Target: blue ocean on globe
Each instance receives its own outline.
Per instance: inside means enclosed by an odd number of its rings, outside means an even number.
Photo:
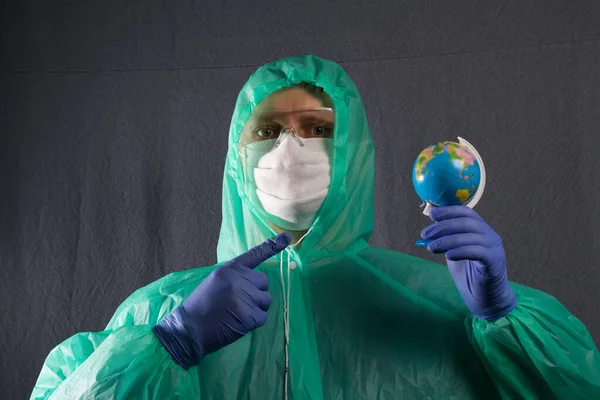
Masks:
[[[441,206],[464,205],[475,195],[480,184],[481,176],[480,166],[474,154],[466,147],[456,142],[441,142],[428,147],[421,152],[414,163],[412,175],[413,184],[419,198],[425,203],[429,202],[434,206]]]

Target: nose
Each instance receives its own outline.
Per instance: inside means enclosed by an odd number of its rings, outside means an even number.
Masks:
[[[305,145],[297,134],[293,127],[286,127],[281,131],[278,139],[275,145],[276,149],[288,136],[292,139],[296,141],[296,142],[301,148]]]

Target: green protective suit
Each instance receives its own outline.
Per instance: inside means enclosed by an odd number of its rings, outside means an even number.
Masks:
[[[290,271],[289,399],[481,399],[504,398],[547,399],[600,399],[600,355],[585,326],[550,295],[511,282],[520,302],[509,315],[492,322],[474,318],[465,306],[445,265],[437,264],[394,251],[373,247],[367,243],[373,229],[374,149],[363,106],[356,86],[338,64],[309,55],[278,60],[258,69],[240,92],[232,119],[223,185],[223,219],[218,248],[218,265],[173,273],[133,293],[117,310],[103,332],[78,333],[53,349],[45,361],[31,399],[282,399],[285,367],[283,297],[280,261],[285,265],[284,279],[287,285],[287,251],[257,267],[268,275],[273,302],[265,325],[230,345],[205,357],[199,366],[185,370],[173,360],[150,329],[177,306],[219,265],[274,235],[246,198],[238,149],[239,134],[256,105],[270,93],[299,82],[310,82],[325,89],[336,106],[331,189],[308,236],[299,251],[291,250],[290,259],[298,266]]]

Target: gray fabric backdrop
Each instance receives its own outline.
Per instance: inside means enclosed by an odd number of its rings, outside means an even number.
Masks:
[[[50,348],[78,331],[102,330],[118,304],[134,290],[170,272],[214,263],[221,212],[220,189],[229,121],[238,90],[258,65],[281,56],[311,53],[338,61],[356,81],[365,103],[376,146],[376,229],[371,243],[442,262],[412,244],[429,220],[421,214],[411,183],[411,165],[422,147],[462,135],[479,149],[487,165],[489,184],[478,210],[503,237],[507,251],[510,279],[551,293],[587,324],[597,343],[600,339],[600,317],[597,311],[600,281],[600,212],[597,206],[600,195],[600,2],[564,0],[488,1],[411,0],[306,2],[218,1],[6,1],[1,2],[0,122],[0,399],[27,397]]]

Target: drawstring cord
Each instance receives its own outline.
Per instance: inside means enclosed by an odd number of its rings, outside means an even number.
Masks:
[[[295,244],[290,246],[286,249],[288,257],[287,262],[287,290],[285,283],[283,265],[283,254],[280,252],[280,273],[283,297],[284,315],[284,340],[285,360],[284,383],[284,400],[288,400],[288,388],[289,366],[289,330],[290,332],[289,323],[290,300],[291,286],[290,278],[291,274],[290,270],[291,256],[291,251],[309,234],[312,229],[311,227]]]

